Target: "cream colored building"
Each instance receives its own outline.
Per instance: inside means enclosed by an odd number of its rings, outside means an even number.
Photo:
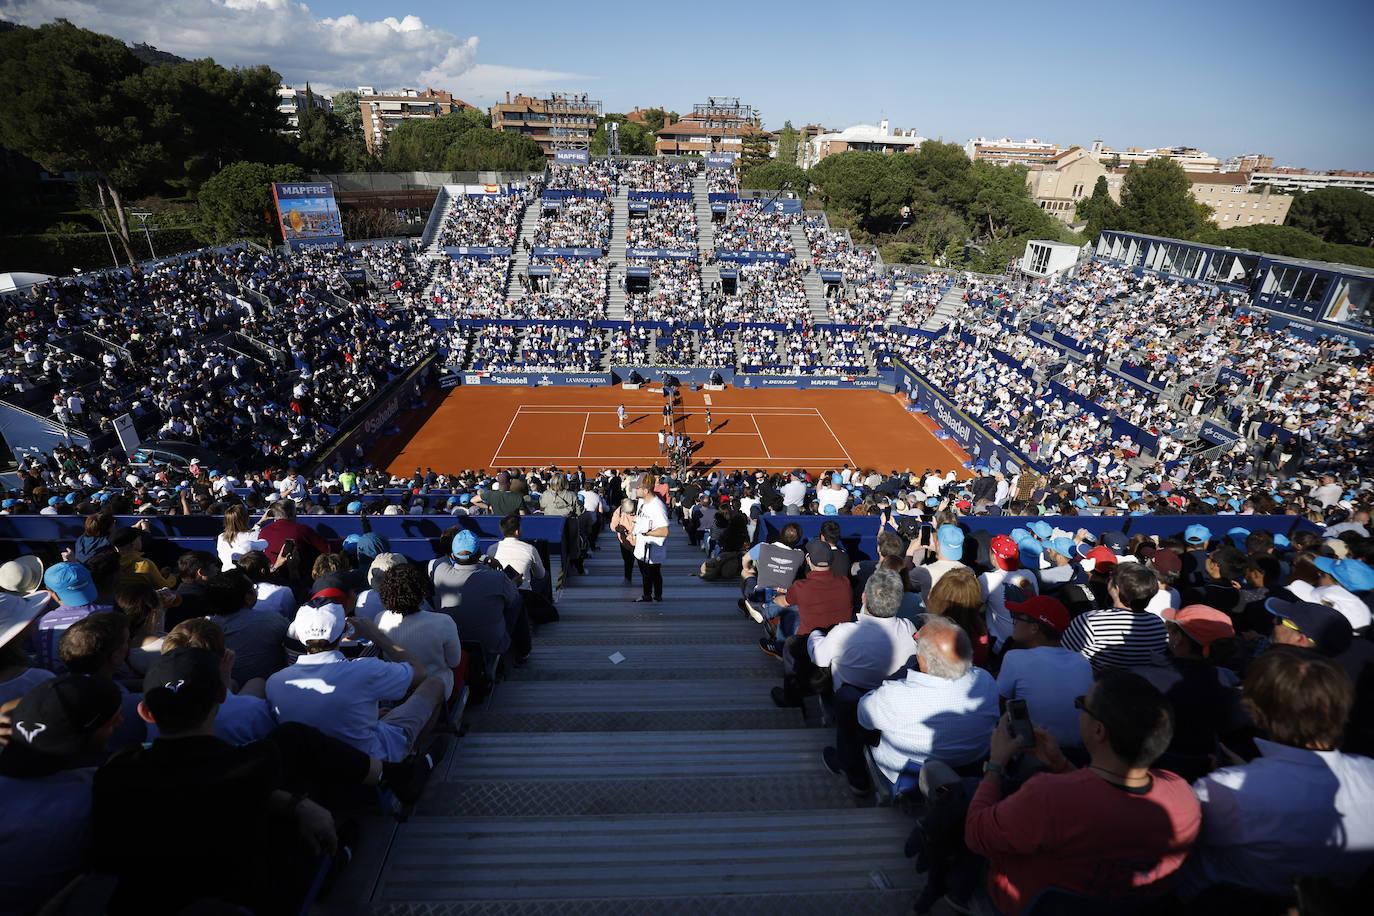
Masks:
[[[1249,184],[1250,175],[1244,172],[1228,172],[1223,173],[1191,175],[1193,197],[1213,209],[1213,219],[1219,228],[1224,229],[1242,225],[1283,225],[1293,198],[1287,195],[1273,192],[1267,185],[1252,189]]]
[[[1144,164],[1153,158],[1168,158],[1179,164],[1186,172],[1216,172],[1221,170],[1222,162],[1217,157],[1190,147],[1157,148],[1153,149],[1127,148],[1123,150],[1117,150],[1103,145],[1103,140],[1095,140],[1088,153],[1109,168],[1117,164],[1128,167],[1133,164]]]
[[[1074,222],[1077,202],[1091,196],[1099,177],[1106,177],[1111,198],[1119,203],[1123,175],[1110,171],[1080,147],[1074,146],[1031,168],[1027,174],[1027,184],[1032,198],[1040,208],[1066,223]]]
[[[883,119],[878,126],[863,124],[852,126],[838,132],[822,133],[810,139],[802,152],[801,167],[809,168],[828,156],[847,151],[876,151],[888,154],[918,150],[927,138],[919,137],[914,128],[904,131],[899,128],[892,130],[887,119]]]

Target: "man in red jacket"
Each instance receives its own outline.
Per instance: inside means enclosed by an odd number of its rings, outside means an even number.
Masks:
[[[794,582],[775,597],[774,602],[784,609],[778,620],[777,639],[762,638],[759,647],[766,653],[782,658],[784,671],[783,686],[773,688],[771,694],[775,704],[785,707],[800,706],[807,691],[805,681],[815,668],[806,649],[807,637],[813,630],[827,630],[834,625],[853,620],[851,587],[848,578],[831,569],[833,548],[819,536],[811,539],[806,548],[807,577]]]
[[[1187,782],[1171,772],[1150,768],[1172,740],[1172,713],[1168,700],[1144,678],[1125,670],[1109,669],[1076,704],[1084,746],[1090,754],[1089,766],[1076,771],[1063,756],[1051,734],[1036,727],[1034,755],[1051,771],[1034,776],[1017,791],[1003,799],[1003,769],[1020,750],[1005,715],[995,730],[983,778],[969,804],[964,839],[971,850],[989,859],[985,899],[977,900],[979,911],[1019,914],[1046,888],[1055,887],[1100,899],[1149,897],[1165,893],[1199,835],[1201,820],[1200,804]],[[921,773],[923,786],[933,796],[947,780],[935,771]]]

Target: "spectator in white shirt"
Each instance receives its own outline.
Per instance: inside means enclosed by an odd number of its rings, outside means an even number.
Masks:
[[[423,666],[428,674],[444,683],[445,697],[452,695],[454,685],[453,669],[461,664],[462,651],[455,621],[448,615],[429,610],[425,601],[425,576],[411,564],[403,562],[384,570],[375,588],[384,610],[377,620],[378,628],[408,652],[414,662]]]
[[[538,552],[532,545],[520,539],[520,516],[516,514],[504,516],[499,524],[503,538],[488,549],[487,555],[501,564],[515,571],[520,577],[518,588],[524,591],[534,591],[547,575],[546,569]]]
[[[818,668],[829,668],[833,682],[832,713],[837,722],[836,745],[823,750],[823,762],[832,773],[845,773],[855,794],[866,794],[871,787],[858,734],[857,706],[864,693],[877,687],[888,677],[903,667],[913,654],[915,626],[912,621],[896,617],[905,593],[901,579],[893,570],[877,569],[870,577],[864,589],[862,610],[855,621],[838,624],[827,631],[813,630],[808,641],[807,651]]]

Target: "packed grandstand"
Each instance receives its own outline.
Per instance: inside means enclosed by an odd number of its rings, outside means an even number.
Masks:
[[[95,840],[65,843],[91,827],[90,781],[57,785],[53,774],[101,762],[122,746],[192,729],[197,702],[164,687],[178,681],[217,694],[221,660],[232,697],[213,733],[241,745],[294,721],[287,752],[339,761],[331,790],[378,790],[408,807],[463,717],[466,698],[530,655],[535,623],[557,620],[555,560],[569,590],[596,548],[619,551],[627,584],[638,564],[646,601],[662,600],[661,545],[670,524],[701,550],[699,575],[740,586],[728,599],[759,626],[760,649],[783,660],[779,707],[824,694],[837,736],[824,761],[858,796],[880,789],[925,793],[920,846],[935,889],[1018,913],[1049,885],[1107,897],[1172,895],[1164,912],[1267,912],[1291,899],[1295,880],[1369,881],[1374,723],[1371,423],[1374,419],[1373,350],[1274,323],[1239,289],[1173,279],[1094,259],[1046,281],[887,265],[817,213],[741,193],[734,172],[690,163],[598,159],[550,168],[542,181],[492,194],[442,194],[427,238],[277,252],[239,244],[118,271],[52,279],[4,298],[8,345],[0,371],[5,401],[61,430],[60,442],[24,450],[0,509],[8,560],[0,568],[0,705],[10,701],[0,784],[32,791],[7,820],[46,826],[58,840],[12,850],[7,909],[30,913],[93,863],[123,875],[139,872],[129,853],[112,853],[111,812],[131,812],[135,752],[117,756],[95,775]],[[980,430],[964,469],[842,467],[750,472],[678,467],[659,480],[627,468],[451,468],[396,474],[372,465],[360,423],[385,396],[416,407],[442,375],[699,370],[745,379],[871,378],[902,394],[909,409]],[[371,719],[355,729],[296,673],[360,639],[403,667],[356,703]],[[1133,826],[1117,857],[1141,867],[1096,880],[1093,848],[1056,850],[1051,826],[1031,854],[1003,834],[1041,830],[1038,812],[1062,805],[1092,823],[1094,803]],[[899,650],[864,668],[837,643],[853,627],[900,634]],[[1027,701],[1038,728],[1021,757],[1001,734],[999,698]],[[957,739],[907,734],[899,718],[958,709]],[[194,892],[154,886],[147,875],[122,880],[112,910],[134,912],[143,896]],[[959,684],[958,703],[902,695],[893,675]],[[250,907],[285,894],[204,874],[204,886]],[[795,561],[785,583],[762,586],[762,549]],[[1152,793],[1168,823],[1132,822],[1128,798]],[[1272,798],[1316,766],[1330,787],[1301,786],[1299,807]],[[313,813],[316,794],[275,799],[285,813]],[[1002,809],[1003,780],[1040,806]],[[117,447],[126,422],[148,442],[132,456]],[[861,725],[883,730],[867,759],[855,739]],[[1116,795],[1095,796],[1082,775],[1095,769]],[[1116,842],[1116,821],[1098,825],[1095,842]],[[619,256],[626,249],[671,250],[673,257]],[[46,738],[30,724],[42,713],[55,723]]]

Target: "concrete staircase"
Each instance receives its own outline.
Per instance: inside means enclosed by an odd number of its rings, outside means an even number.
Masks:
[[[800,710],[776,708],[768,691],[780,682],[781,663],[757,650],[758,628],[735,609],[736,588],[689,577],[703,558],[674,524],[669,541],[663,603],[635,604],[640,586],[624,583],[619,552],[605,533],[586,570],[557,596],[562,620],[539,628],[530,660],[498,687],[489,708],[473,713],[471,731],[455,745],[407,823],[396,826],[386,848],[351,866],[349,884],[332,896],[389,916],[497,916],[501,914],[659,914],[744,916],[908,913],[920,880],[901,849],[914,822],[892,809],[854,800],[843,779],[823,770],[820,749],[833,741],[833,729],[808,726]]]
[[[890,310],[884,321],[885,325],[901,324],[904,320],[903,315],[903,308],[905,306],[908,289],[907,272],[896,273],[893,293]]]
[[[511,268],[507,283],[506,296],[508,300],[519,300],[524,298],[524,290],[519,281],[519,276],[527,273],[530,261],[529,254],[525,247],[525,241],[533,242],[541,210],[540,202],[537,197],[527,207],[523,215],[520,232],[512,252]]]
[[[707,181],[705,175],[699,175],[693,181],[693,198],[695,207],[698,233],[698,249],[703,252],[713,251],[715,247],[714,238],[714,231],[707,187]]]
[[[612,262],[620,265],[609,269],[607,283],[607,320],[620,321],[626,319],[627,296],[621,284],[626,272],[622,262],[616,262]]]
[[[619,187],[613,202],[611,222],[610,243],[608,255],[613,264],[624,265],[626,256],[626,240],[625,236],[629,220],[628,199],[628,191],[623,187]]]
[[[803,227],[795,223],[791,228],[791,237],[795,258],[802,262],[811,264],[811,269],[803,276],[809,310],[814,323],[828,323],[830,319],[826,304],[825,285],[815,268],[811,249]]]
[[[935,309],[920,327],[924,330],[938,330],[948,325],[952,317],[963,305],[963,297],[966,290],[961,286],[952,286],[945,291]]]

